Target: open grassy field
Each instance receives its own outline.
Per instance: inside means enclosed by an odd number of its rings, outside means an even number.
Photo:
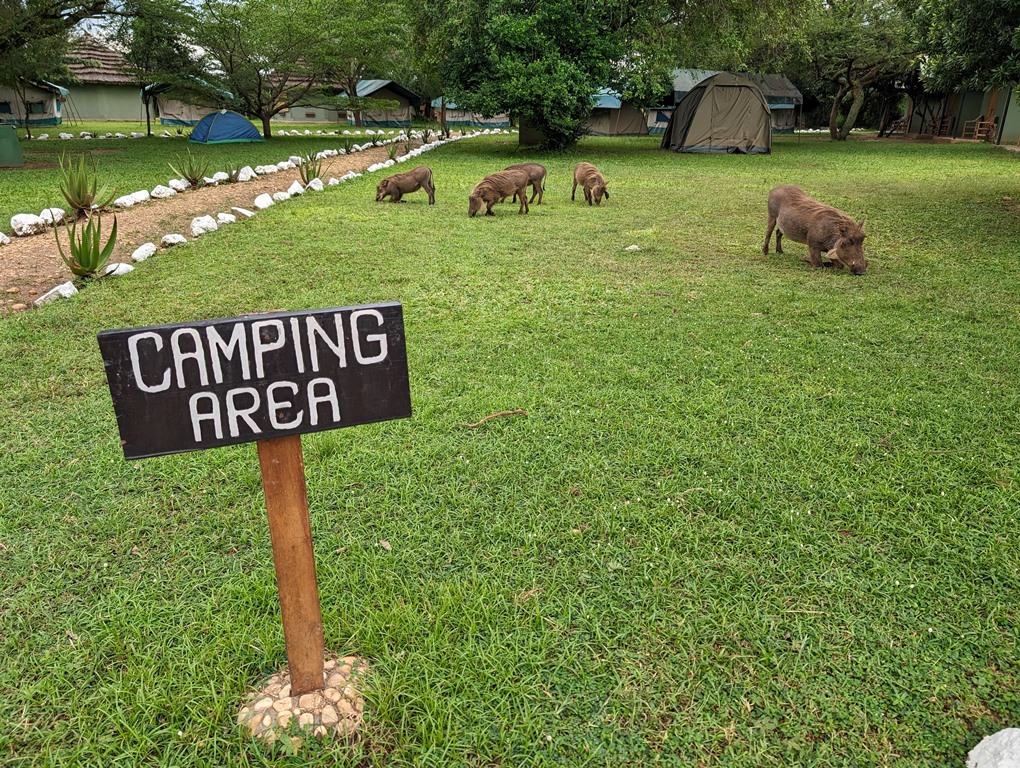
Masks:
[[[97,282],[73,299],[8,318],[0,332],[0,765],[379,766],[959,766],[982,736],[1020,721],[1020,311],[1020,157],[989,146],[780,139],[771,156],[685,156],[660,152],[654,139],[587,139],[569,154],[520,153],[512,137],[455,142],[422,158],[434,169],[438,203],[375,204],[373,176],[274,207],[252,219],[150,259],[129,276]],[[327,648],[371,662],[366,739],[355,749],[322,745],[294,757],[247,740],[233,723],[245,693],[286,660],[256,450],[248,445],[125,463],[95,337],[97,330],[238,315],[255,310],[331,307],[385,300],[403,302],[414,412],[412,419],[303,436]],[[788,242],[786,255],[761,254],[767,192],[776,183],[792,183],[868,222],[870,270],[862,277],[807,267],[805,246]],[[550,167],[545,203],[524,217],[502,204],[493,217],[467,218],[467,192],[484,174],[532,157]],[[570,202],[570,169],[581,159],[596,163],[610,181],[611,199],[598,208]],[[464,426],[509,408],[528,413]]]

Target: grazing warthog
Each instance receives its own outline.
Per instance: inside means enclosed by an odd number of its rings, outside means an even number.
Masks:
[[[807,244],[809,253],[806,261],[815,267],[822,267],[821,254],[825,252],[832,265],[841,268],[847,266],[854,275],[864,274],[868,265],[863,248],[865,220],[858,222],[840,211],[815,200],[794,185],[780,185],[771,190],[768,199],[768,220],[763,253],[768,254],[771,235],[776,230],[776,252],[782,254],[782,238],[786,236],[796,242]]]
[[[424,165],[403,173],[399,173],[382,180],[377,187],[376,201],[382,201],[386,196],[390,196],[393,203],[401,202],[402,195],[425,189],[431,206],[435,203],[435,188],[433,183],[432,170]]]
[[[495,204],[513,195],[520,197],[519,213],[527,213],[529,209],[527,197],[528,174],[522,170],[517,169],[498,172],[489,175],[482,179],[474,188],[469,197],[469,217],[473,217],[485,207],[485,215],[494,215],[492,209]]]
[[[529,182],[532,187],[532,193],[528,203],[535,203],[535,197],[538,196],[537,204],[541,204],[543,198],[544,188],[544,183],[547,173],[546,168],[538,163],[528,162],[508,166],[505,170],[522,170],[528,174],[529,178]]]
[[[574,172],[571,200],[575,200],[575,194],[578,184],[582,186],[585,198],[589,205],[600,205],[603,196],[609,199],[606,181],[595,166],[585,161],[577,165]]]

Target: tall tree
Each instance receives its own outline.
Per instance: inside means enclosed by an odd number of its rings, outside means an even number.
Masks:
[[[0,4],[0,55],[26,47],[34,41],[59,38],[65,35],[82,20],[108,13],[112,8],[112,0],[3,0]]]
[[[925,54],[922,67],[922,76],[926,84],[938,89],[953,90],[966,86],[981,90],[1013,85],[1020,81],[1020,0],[924,0],[909,3],[903,0],[905,8],[916,26]]]
[[[855,125],[869,94],[879,86],[905,77],[911,70],[917,54],[908,23],[897,6],[889,0],[826,0],[825,4],[809,15],[805,23],[806,38],[809,42],[805,50],[805,67],[800,76],[817,95],[830,100],[829,119],[830,136],[835,140],[845,140]]]
[[[330,39],[330,21],[320,2],[291,3],[286,0],[206,0],[199,9],[191,36],[194,42],[206,51],[212,68],[210,79],[234,96],[236,109],[261,120],[265,138],[271,138],[271,117],[303,101],[312,90],[326,81],[330,65],[327,57],[321,54]]]

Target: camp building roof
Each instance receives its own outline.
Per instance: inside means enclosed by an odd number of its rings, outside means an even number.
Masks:
[[[132,74],[130,66],[124,56],[95,38],[85,35],[77,41],[67,59],[68,69],[81,84],[137,85],[137,78]]]

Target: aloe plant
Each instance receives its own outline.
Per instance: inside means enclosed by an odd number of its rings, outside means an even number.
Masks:
[[[90,171],[83,154],[76,162],[62,154],[59,161],[62,180],[60,186],[60,191],[72,210],[73,218],[80,218],[90,214],[93,209],[105,209],[111,204],[116,194],[116,188],[107,194],[107,185],[97,192],[98,178],[94,164]]]
[[[58,250],[63,260],[71,272],[78,277],[87,278],[92,277],[107,264],[114,248],[117,236],[117,221],[116,216],[108,239],[104,247],[101,243],[101,233],[102,227],[101,214],[97,211],[90,214],[83,225],[77,219],[69,225],[65,222],[65,229],[68,234],[68,250],[66,254],[61,244],[58,229],[54,228]]]
[[[395,160],[397,156],[399,149],[398,144],[392,144],[387,145],[387,152],[389,160]]]
[[[302,184],[306,186],[312,179],[321,178],[323,163],[321,159],[306,155],[301,160],[298,167],[300,177]]]
[[[175,175],[186,180],[194,187],[203,186],[205,177],[208,175],[209,165],[208,161],[202,162],[195,158],[192,154],[189,147],[187,157],[188,158],[178,157],[177,166],[172,163],[167,163]]]
[[[349,154],[354,144],[354,140],[349,137],[345,137],[341,139],[341,147],[345,154]]]

